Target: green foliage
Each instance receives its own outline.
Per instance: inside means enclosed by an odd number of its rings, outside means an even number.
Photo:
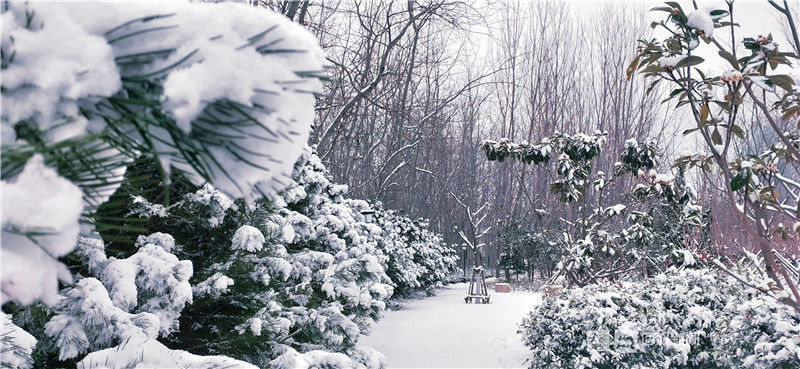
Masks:
[[[535,222],[530,220],[511,220],[500,231],[499,236],[504,248],[498,262],[500,268],[518,273],[539,270],[542,276],[549,275],[554,270],[561,255],[561,246],[556,240],[559,234],[546,230],[550,227],[540,227],[534,226]]]
[[[629,140],[625,142],[625,147],[620,155],[620,164],[616,169],[616,174],[621,175],[627,173],[638,174],[640,169],[641,170],[647,171],[656,167],[657,149],[655,143],[639,143],[634,140]]]
[[[551,145],[547,142],[532,145],[524,142],[519,144],[512,143],[505,138],[497,142],[489,140],[485,141],[482,147],[489,161],[495,161],[502,162],[509,157],[513,159],[518,160],[526,164],[539,164],[548,162],[551,157]]]
[[[76,365],[73,360],[63,361],[58,360],[58,351],[59,349],[54,340],[49,338],[45,333],[45,325],[53,315],[52,311],[43,304],[39,303],[23,307],[12,303],[3,306],[3,310],[14,316],[13,320],[16,325],[32,335],[37,339],[37,344],[32,354],[34,367],[40,368],[59,367],[68,367]]]
[[[567,203],[575,202],[582,199],[590,183],[588,179],[592,171],[592,160],[600,154],[601,148],[605,141],[605,134],[596,131],[594,135],[588,135],[581,133],[570,135],[557,133],[550,137],[544,138],[540,143],[531,145],[526,142],[516,144],[504,139],[498,141],[486,140],[481,147],[489,161],[497,161],[502,162],[507,158],[520,161],[525,164],[544,164],[549,162],[553,153],[560,153],[556,163],[556,171],[562,178],[553,182],[550,188],[552,192],[559,195],[561,201]]]
[[[735,175],[731,181],[730,185],[732,191],[738,191],[746,186],[750,180],[752,176],[753,172],[750,168],[744,168]]]

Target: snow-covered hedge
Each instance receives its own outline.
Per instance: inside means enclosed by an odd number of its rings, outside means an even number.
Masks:
[[[536,306],[520,327],[524,342],[531,349],[530,368],[787,368],[800,366],[800,318],[788,307],[723,275],[705,269],[679,271],[672,269],[666,273],[637,283],[595,285],[567,290],[556,296],[546,297],[541,305]]]
[[[172,347],[191,347],[194,354],[225,355],[261,366],[281,368],[311,367],[354,368],[379,368],[385,361],[380,353],[357,344],[360,334],[368,331],[381,314],[395,290],[405,293],[428,289],[446,282],[457,264],[454,252],[445,245],[440,235],[429,230],[426,221],[415,221],[361,200],[347,198],[347,187],[332,182],[326,168],[311,148],[305,148],[285,189],[276,196],[259,199],[251,207],[241,200],[233,200],[209,184],[184,194],[177,203],[167,206],[139,195],[131,196],[127,203],[130,218],[147,218],[151,236],[139,237],[133,248],[111,242],[111,246],[131,256],[120,261],[134,261],[134,269],[146,243],[160,244],[180,262],[191,261],[194,270],[189,280],[192,301],[180,310],[176,305],[182,299],[173,297],[160,313],[160,322],[177,315],[164,312],[180,312],[177,324],[162,327],[160,339]],[[81,251],[90,270],[115,265],[105,259],[101,246],[82,242]],[[112,279],[99,272],[97,277],[105,283],[112,300],[128,301],[123,296],[115,299],[117,289]],[[125,312],[159,312],[134,306]],[[132,167],[129,177],[139,177],[141,168]],[[139,291],[140,298],[148,290],[145,284],[132,291]],[[368,220],[367,214],[374,210],[374,220]],[[158,277],[170,281],[170,274]],[[122,189],[131,190],[127,182]]]

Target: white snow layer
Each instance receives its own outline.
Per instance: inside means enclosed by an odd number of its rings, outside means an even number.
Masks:
[[[678,63],[687,58],[687,55],[678,54],[678,55],[669,56],[665,56],[658,60],[661,67],[666,68],[675,68]]]
[[[235,281],[229,277],[221,273],[218,272],[193,287],[193,295],[196,297],[203,297],[208,295],[217,297],[229,292],[229,287],[235,284]]]
[[[87,128],[88,121],[78,113],[79,100],[94,95],[111,95],[121,87],[121,80],[115,63],[112,48],[102,34],[87,32],[76,15],[64,10],[64,5],[48,4],[30,5],[46,25],[36,24],[29,29],[25,27],[26,17],[23,4],[18,4],[2,14],[3,31],[2,40],[3,49],[14,54],[13,60],[3,71],[2,123],[6,130],[18,121],[33,118],[43,132],[74,118],[74,122],[62,125],[50,131],[49,138],[55,141],[82,135]],[[13,131],[3,133],[3,146],[13,142]],[[105,15],[88,12],[78,15],[82,18],[92,17],[103,19]]]
[[[250,252],[257,252],[262,249],[265,241],[265,238],[261,231],[254,227],[249,225],[242,225],[235,233],[232,239],[232,244],[231,248],[234,250],[244,250]]]
[[[300,353],[291,348],[287,348],[287,352],[272,361],[270,364],[273,369],[301,369],[324,368],[356,368],[357,366],[347,355],[340,353],[334,353],[321,350],[314,350],[304,353]]]
[[[90,353],[76,365],[79,369],[98,368],[110,369],[135,368],[197,368],[201,369],[226,368],[257,369],[256,365],[222,356],[199,356],[180,350],[171,350],[156,340],[142,335],[136,335],[118,346]]]
[[[0,296],[0,303],[11,301],[26,305],[40,299],[47,304],[53,305],[58,299],[58,279],[71,282],[70,272],[56,259],[72,250],[76,243],[80,228],[78,220],[83,209],[82,193],[79,188],[45,165],[41,156],[37,155],[29,160],[21,173],[8,181],[2,181],[2,272],[2,292]]]
[[[713,37],[714,23],[708,11],[704,10],[693,10],[688,16],[688,20],[687,25],[690,27],[702,32],[705,37],[709,38]]]
[[[491,304],[465,304],[464,299],[468,285],[461,283],[448,286],[438,291],[436,296],[420,300],[409,301],[401,310],[388,312],[373,329],[372,334],[359,338],[359,344],[371,346],[385,355],[391,368],[453,368],[474,367],[497,368],[524,368],[524,362],[530,355],[516,332],[519,324],[533,306],[541,301],[541,294],[528,292],[491,293]]]

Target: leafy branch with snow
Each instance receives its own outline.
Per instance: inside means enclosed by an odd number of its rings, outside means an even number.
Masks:
[[[677,158],[675,165],[682,168],[699,168],[706,176],[714,169],[720,171],[724,184],[722,195],[750,237],[758,242],[759,252],[764,261],[764,278],[768,278],[779,292],[777,297],[800,312],[800,280],[788,270],[795,267],[780,260],[786,260],[774,238],[790,238],[800,230],[800,189],[795,175],[800,159],[800,125],[796,124],[800,110],[797,97],[800,92],[799,82],[781,72],[800,57],[793,52],[784,52],[770,34],[735,38],[738,27],[733,15],[733,1],[725,8],[685,9],[677,2],[667,2],[664,6],[651,9],[659,14],[667,13],[661,20],[652,23],[652,27],[666,30],[670,35],[662,39],[640,40],[636,55],[627,71],[629,80],[637,72],[652,81],[650,85],[667,84],[673,89],[668,100],[675,100],[678,107],[689,107],[693,127],[685,131],[685,135],[699,133],[705,151]],[[766,122],[765,129],[770,131],[774,140],[764,152],[746,152],[740,144],[749,140],[737,119],[747,106],[753,106]],[[701,40],[713,48],[719,61],[728,69],[721,73],[710,73],[706,66],[713,62],[697,55]],[[794,22],[790,6],[770,2],[794,28]],[[722,45],[715,36],[723,31],[731,33],[730,45]],[[800,50],[800,39],[795,29],[788,40],[795,50]]]

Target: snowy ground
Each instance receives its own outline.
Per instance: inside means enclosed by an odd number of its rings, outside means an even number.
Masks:
[[[436,296],[407,302],[402,310],[388,312],[375,326],[371,335],[362,337],[358,343],[371,346],[386,355],[390,368],[508,368],[523,367],[528,354],[516,333],[518,325],[534,304],[541,302],[541,294],[528,292],[491,293],[491,304],[483,305],[465,304],[466,283],[451,285],[439,291]]]

